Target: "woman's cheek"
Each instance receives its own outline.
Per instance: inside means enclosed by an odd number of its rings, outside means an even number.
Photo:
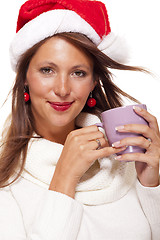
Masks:
[[[81,99],[84,98],[88,98],[89,94],[90,93],[92,88],[92,84],[90,82],[88,83],[84,82],[82,85],[82,83],[74,87],[74,91],[76,92],[77,97]]]
[[[29,88],[30,92],[30,94],[32,93],[38,95],[42,95],[47,93],[52,90],[53,90],[52,83],[53,82],[49,79],[33,79],[32,83],[31,83]]]

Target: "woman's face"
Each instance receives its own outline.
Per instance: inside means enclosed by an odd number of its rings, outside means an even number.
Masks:
[[[52,37],[41,46],[33,57],[31,61],[27,72],[26,83],[29,87],[29,90],[31,102],[31,107],[37,128],[43,127],[44,129],[51,128],[68,126],[71,124],[73,125],[75,119],[83,108],[90,93],[94,88],[95,84],[93,80],[93,62],[84,52],[65,40],[57,37]]]

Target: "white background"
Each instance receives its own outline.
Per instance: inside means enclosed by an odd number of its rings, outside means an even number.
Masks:
[[[131,52],[131,58],[129,64],[147,67],[153,72],[155,76],[150,76],[140,73],[136,73],[125,71],[115,71],[116,76],[115,81],[122,89],[142,102],[147,104],[149,111],[156,116],[160,126],[160,106],[159,108],[160,100],[160,60],[160,27],[159,0],[103,0],[108,10],[112,29],[116,29],[121,35],[125,37],[129,45]],[[15,33],[17,18],[19,7],[26,1],[22,0],[1,1],[0,27],[1,31],[0,46],[0,120],[0,126],[2,130],[2,125],[6,117],[10,111],[10,97],[5,105],[1,107],[8,94],[14,80],[15,76],[14,72],[11,70],[9,58],[9,51],[8,51],[10,43]]]

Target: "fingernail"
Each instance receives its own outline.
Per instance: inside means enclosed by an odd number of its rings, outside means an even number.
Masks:
[[[116,155],[115,160],[119,160],[123,158],[122,157],[121,155],[118,156],[117,157]]]
[[[141,108],[137,106],[133,106],[133,109],[140,112],[142,111],[142,108]]]
[[[118,141],[114,143],[113,142],[112,147],[119,147],[121,145],[120,142],[121,141]]]
[[[119,126],[114,128],[116,129],[114,130],[120,130],[124,129],[124,126]]]

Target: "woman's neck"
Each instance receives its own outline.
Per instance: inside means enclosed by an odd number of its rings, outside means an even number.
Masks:
[[[65,142],[67,137],[70,132],[76,129],[75,124],[75,122],[71,122],[73,123],[68,124],[68,126],[56,127],[58,126],[54,127],[52,126],[51,128],[44,126],[38,127],[37,125],[36,128],[37,129],[36,132],[37,134],[50,141],[58,143],[64,145]]]

